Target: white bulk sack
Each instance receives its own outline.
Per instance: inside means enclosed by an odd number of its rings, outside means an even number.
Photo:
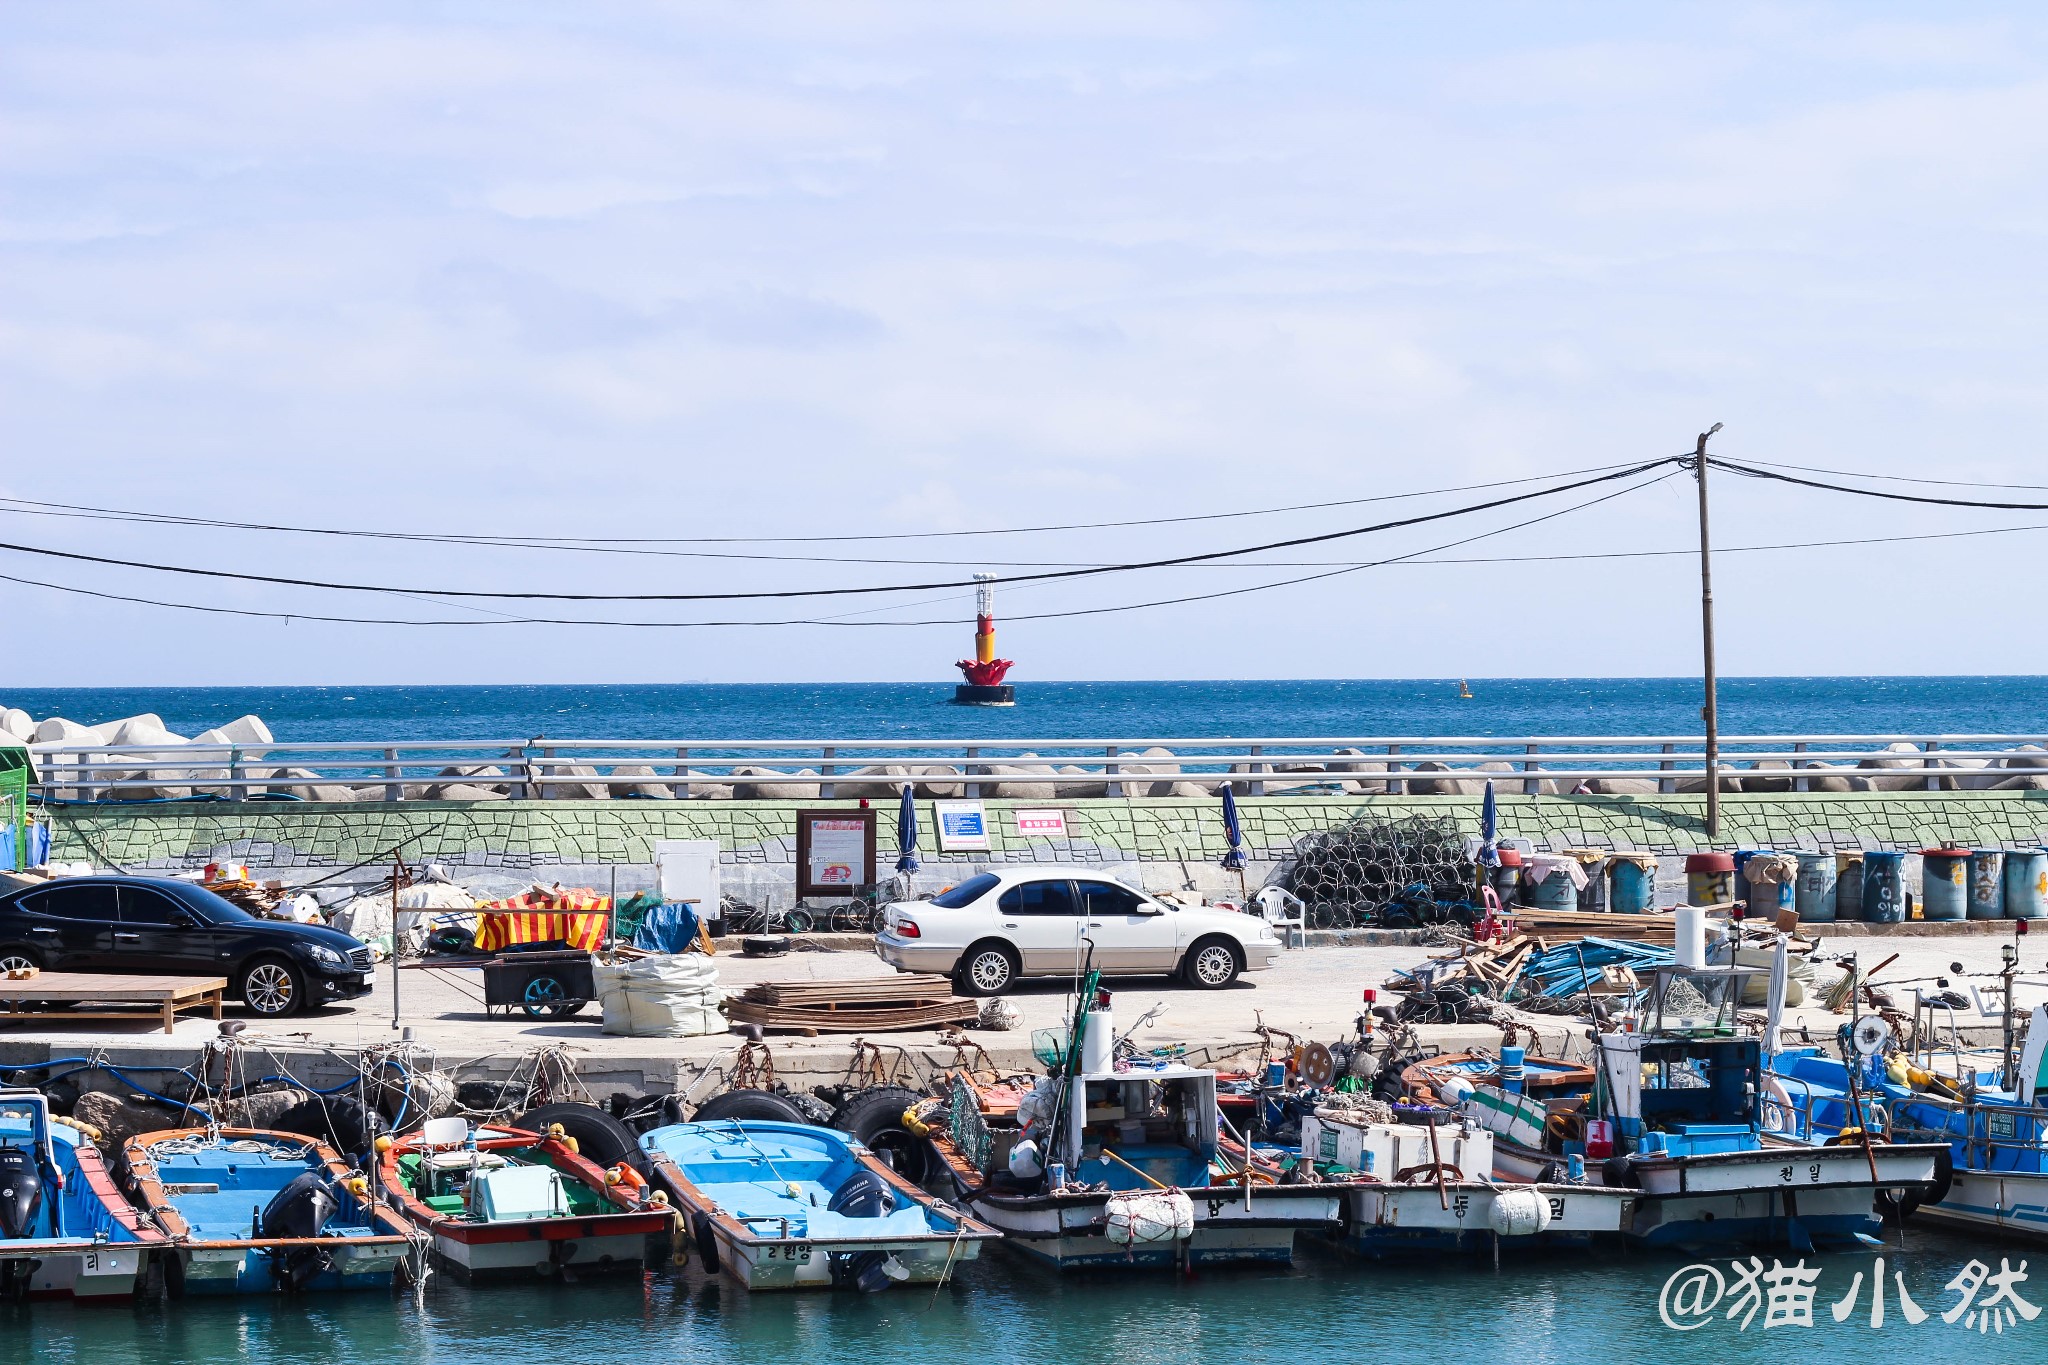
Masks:
[[[608,962],[601,958],[593,959],[593,981],[603,1014],[604,1034],[640,1037],[684,1037],[724,1033],[729,1023],[718,1008],[722,993],[715,964],[708,956],[690,955],[658,955]]]
[[[1113,1245],[1127,1247],[1139,1244],[1184,1240],[1192,1237],[1194,1221],[1191,1199],[1184,1191],[1174,1190],[1112,1193],[1104,1204],[1104,1237]]]

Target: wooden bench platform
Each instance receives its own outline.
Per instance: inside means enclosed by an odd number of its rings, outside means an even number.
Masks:
[[[150,1012],[160,1013],[166,1034],[173,1032],[178,1012],[210,1008],[213,1020],[222,1018],[224,994],[228,984],[225,978],[113,975],[46,972],[25,980],[0,980],[0,1024],[14,1021],[123,1020],[146,1018]]]

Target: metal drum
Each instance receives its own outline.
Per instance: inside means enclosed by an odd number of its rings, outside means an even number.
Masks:
[[[1726,903],[1735,900],[1735,860],[1731,854],[1723,852],[1707,852],[1688,855],[1684,863],[1687,880],[1687,905],[1710,905]]]
[[[1863,915],[1864,855],[1860,853],[1837,853],[1836,916],[1837,921],[1861,921]]]
[[[1796,870],[1777,881],[1766,880],[1750,881],[1748,874],[1758,859],[1786,859],[1796,869],[1797,856],[1769,850],[1756,850],[1745,859],[1738,855],[1740,870],[1738,879],[1745,887],[1746,914],[1761,919],[1775,919],[1780,911],[1795,909]]]
[[[1797,874],[1795,900],[1799,919],[1803,922],[1833,922],[1837,917],[1837,894],[1838,876],[1835,855],[1831,852],[1801,852],[1798,856],[1799,869]]]
[[[1921,902],[1921,917],[1928,921],[1960,921],[1967,917],[1970,851],[1962,849],[1935,848],[1922,850],[1923,868]]]
[[[1493,872],[1493,887],[1503,906],[1510,907],[1520,903],[1523,883],[1523,859],[1520,850],[1512,847],[1502,847],[1497,850],[1500,862]]]
[[[1861,895],[1862,919],[1875,923],[1898,923],[1904,921],[1906,908],[1903,872],[1904,853],[1891,851],[1872,851],[1864,853]]]
[[[2003,915],[2008,918],[2021,919],[2048,918],[2048,849],[2011,850],[2005,857],[2003,874],[2004,886]]]
[[[1623,853],[1614,855],[1610,863],[1611,882],[1610,908],[1614,913],[1641,914],[1653,909],[1656,903],[1657,860],[1653,855]]]
[[[1609,909],[1606,867],[1607,856],[1603,851],[1575,848],[1566,850],[1566,855],[1577,861],[1586,876],[1586,885],[1578,890],[1577,909],[1586,912],[1605,912]]]
[[[1578,891],[1570,871],[1578,866],[1577,860],[1568,856],[1537,854],[1530,861],[1529,876],[1524,883],[1525,900],[1533,908],[1576,912],[1579,907]]]
[[[1995,920],[2004,918],[2004,853],[1999,850],[1974,850],[1968,861],[1969,895],[1966,915],[1973,920]]]

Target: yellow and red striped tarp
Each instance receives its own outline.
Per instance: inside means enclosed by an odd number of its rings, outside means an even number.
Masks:
[[[612,905],[611,898],[585,889],[552,893],[531,892],[523,896],[483,903],[478,906],[479,919],[475,939],[479,951],[496,952],[510,947],[541,942],[565,941],[574,948],[594,952],[604,948]]]

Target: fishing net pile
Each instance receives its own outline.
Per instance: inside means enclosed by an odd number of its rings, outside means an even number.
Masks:
[[[1308,907],[1306,918],[1313,927],[1406,926],[1469,917],[1475,870],[1454,817],[1415,815],[1395,819],[1366,810],[1331,828],[1305,837],[1297,843],[1294,857],[1281,882]]]

